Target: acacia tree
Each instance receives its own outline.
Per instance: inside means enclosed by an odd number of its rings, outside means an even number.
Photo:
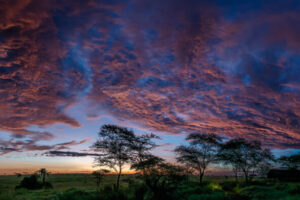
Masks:
[[[156,164],[163,161],[164,160],[156,156],[151,153],[151,150],[157,146],[153,140],[154,139],[160,139],[159,137],[153,134],[144,134],[146,135],[135,136],[130,145],[130,146],[132,150],[132,158],[131,169],[135,169],[135,170],[139,171],[145,176],[147,172],[147,168],[151,167]]]
[[[129,164],[132,158],[132,151],[131,144],[135,137],[134,132],[126,128],[113,125],[103,125],[100,129],[99,135],[99,139],[94,143],[93,147],[97,151],[101,152],[102,154],[95,158],[95,162],[97,166],[104,166],[109,168],[113,170],[117,173],[117,178],[115,188],[117,190],[119,189],[120,177],[125,164]]]
[[[218,158],[226,164],[231,165],[237,179],[237,172],[242,171],[244,175],[246,182],[249,180],[249,174],[251,170],[257,169],[261,166],[269,164],[274,158],[272,154],[269,149],[265,149],[261,147],[261,143],[257,141],[248,141],[242,138],[237,138],[228,141],[221,146],[218,154]]]
[[[182,145],[178,146],[175,150],[176,155],[177,153],[177,158],[176,158],[178,162],[183,163],[190,168],[191,168],[196,171],[199,175],[199,180],[202,184],[202,180],[206,170],[209,164],[215,161],[218,151],[219,145],[221,141],[220,137],[214,134],[193,133],[188,135],[186,139],[189,143],[189,145]]]
[[[145,180],[146,181],[153,172],[154,171],[155,171],[157,166],[158,166],[164,162],[164,159],[158,157],[150,154],[143,158],[143,160],[132,164],[131,167],[131,169],[135,169],[136,171],[140,171],[142,174]]]
[[[281,165],[288,168],[289,169],[298,169],[300,166],[300,154],[294,154],[296,155],[285,156],[281,156],[278,160]]]
[[[272,167],[275,161],[275,157],[274,156],[270,150],[271,149],[265,148],[261,148],[261,151],[260,149],[259,153],[256,158],[256,163],[254,163],[256,167],[255,168],[261,176],[266,177],[267,175],[267,174]]]

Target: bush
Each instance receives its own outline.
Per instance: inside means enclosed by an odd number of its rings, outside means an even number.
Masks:
[[[145,197],[148,190],[147,186],[143,184],[139,186],[136,186],[135,189],[135,200],[143,200]]]
[[[42,183],[39,182],[37,177],[36,175],[32,175],[29,177],[24,177],[20,184],[21,185],[16,186],[16,189],[22,188],[31,189],[29,190],[41,189],[43,187]]]
[[[212,192],[212,189],[208,186],[201,186],[201,185],[197,187],[194,192],[197,194],[208,194]]]
[[[239,183],[231,181],[228,181],[220,183],[221,186],[224,191],[233,191],[234,189],[238,184]]]

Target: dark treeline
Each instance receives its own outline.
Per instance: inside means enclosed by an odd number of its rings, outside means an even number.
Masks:
[[[244,199],[275,199],[288,198],[297,199],[300,195],[300,185],[285,185],[277,181],[282,181],[286,175],[294,176],[299,175],[300,155],[283,156],[276,159],[269,149],[263,147],[259,141],[252,141],[242,138],[224,139],[215,134],[191,133],[187,135],[185,144],[177,146],[174,150],[177,162],[171,163],[154,154],[152,150],[159,146],[154,141],[161,139],[153,134],[135,134],[132,129],[108,124],[100,128],[98,140],[91,147],[96,151],[94,166],[100,169],[92,173],[97,187],[96,192],[70,190],[58,195],[56,199],[118,200],[161,200],[186,199],[190,200],[201,199]],[[46,188],[52,188],[51,184],[47,182],[46,177],[50,174],[44,169],[40,169],[35,176],[25,177],[17,188],[37,189]],[[235,177],[230,180],[225,179],[219,182],[210,182],[203,179],[209,168],[214,165],[223,166],[231,169]],[[121,177],[127,167],[136,173],[131,176]],[[284,172],[276,170],[269,170],[274,167],[280,167],[288,169]],[[105,180],[113,180],[114,184],[107,184]],[[273,179],[265,179],[269,173]],[[238,179],[242,174],[244,178],[242,182]]]
[[[290,169],[298,169],[300,161],[300,155],[283,156],[276,160],[270,149],[264,148],[259,141],[250,141],[243,138],[236,138],[229,140],[222,140],[222,138],[215,134],[191,133],[186,137],[187,145],[179,145],[175,149],[177,164],[172,164],[168,163],[163,159],[152,154],[151,150],[157,146],[153,140],[159,138],[153,134],[140,135],[136,135],[132,130],[114,125],[103,125],[100,130],[99,135],[99,140],[92,146],[95,150],[103,154],[95,159],[97,167],[106,167],[114,171],[118,174],[115,187],[118,191],[120,176],[125,165],[130,165],[132,170],[136,170],[139,174],[143,175],[146,182],[153,173],[165,172],[162,166],[167,166],[170,168],[183,169],[179,172],[186,175],[190,174],[199,175],[199,182],[202,183],[205,173],[211,163],[220,164],[224,166],[230,166],[237,180],[239,173],[242,173],[246,182],[249,181],[250,176],[265,176],[272,167],[279,164]]]
[[[242,174],[246,183],[250,181],[254,177],[265,177],[269,171],[273,166],[281,166],[291,169],[298,169],[300,155],[286,156],[276,159],[269,149],[263,147],[259,141],[250,141],[243,138],[236,138],[229,140],[225,140],[215,134],[191,133],[186,138],[187,145],[178,145],[175,149],[177,163],[170,163],[159,157],[153,154],[151,150],[158,146],[154,141],[159,138],[153,134],[137,135],[132,130],[114,125],[103,125],[100,130],[99,135],[99,139],[94,143],[93,148],[101,154],[95,158],[95,166],[104,168],[93,173],[97,180],[97,185],[99,186],[104,175],[112,171],[118,174],[113,189],[118,192],[120,185],[120,178],[125,166],[130,166],[131,169],[137,172],[147,189],[151,191],[154,199],[167,199],[167,197],[175,194],[181,181],[188,181],[188,177],[198,176],[199,184],[203,186],[203,177],[211,164],[217,164],[231,168],[235,177],[237,182],[239,174]]]

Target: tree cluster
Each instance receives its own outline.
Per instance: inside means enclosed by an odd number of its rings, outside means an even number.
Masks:
[[[229,166],[232,170],[237,178],[239,173],[243,174],[247,182],[252,175],[265,175],[274,163],[275,159],[270,150],[262,147],[261,143],[257,141],[250,141],[243,138],[235,138],[230,140],[226,140],[215,134],[193,133],[187,135],[185,145],[181,145],[175,148],[176,159],[180,166],[168,163],[161,158],[152,154],[151,150],[157,146],[153,140],[159,138],[153,134],[139,135],[135,134],[132,130],[114,125],[103,125],[100,130],[99,135],[99,140],[92,146],[102,154],[95,159],[96,166],[109,168],[117,173],[117,178],[115,188],[118,191],[120,183],[120,178],[122,171],[126,165],[140,173],[148,187],[154,190],[164,187],[164,183],[171,183],[175,180],[181,180],[189,174],[197,174],[199,177],[199,182],[202,183],[205,173],[211,163],[220,164],[223,166]],[[288,157],[282,157],[278,160],[283,164],[290,168],[295,168],[299,167],[299,156],[292,156]],[[100,174],[95,175],[101,178]]]

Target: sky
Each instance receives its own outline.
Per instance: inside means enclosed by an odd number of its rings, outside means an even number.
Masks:
[[[251,140],[259,140],[264,147],[271,148],[275,155],[292,154],[300,151],[300,2],[296,0],[251,0],[247,1],[229,0],[72,0],[0,0],[0,174],[8,174],[18,172],[29,172],[44,167],[55,173],[77,172],[81,173],[93,170],[93,151],[89,148],[97,139],[97,134],[101,125],[109,123],[127,127],[139,134],[151,132],[160,136],[161,140],[156,141],[160,146],[153,152],[168,160],[174,160],[173,150],[176,145],[183,144],[185,136],[190,132],[215,133],[227,139],[242,137]]]

